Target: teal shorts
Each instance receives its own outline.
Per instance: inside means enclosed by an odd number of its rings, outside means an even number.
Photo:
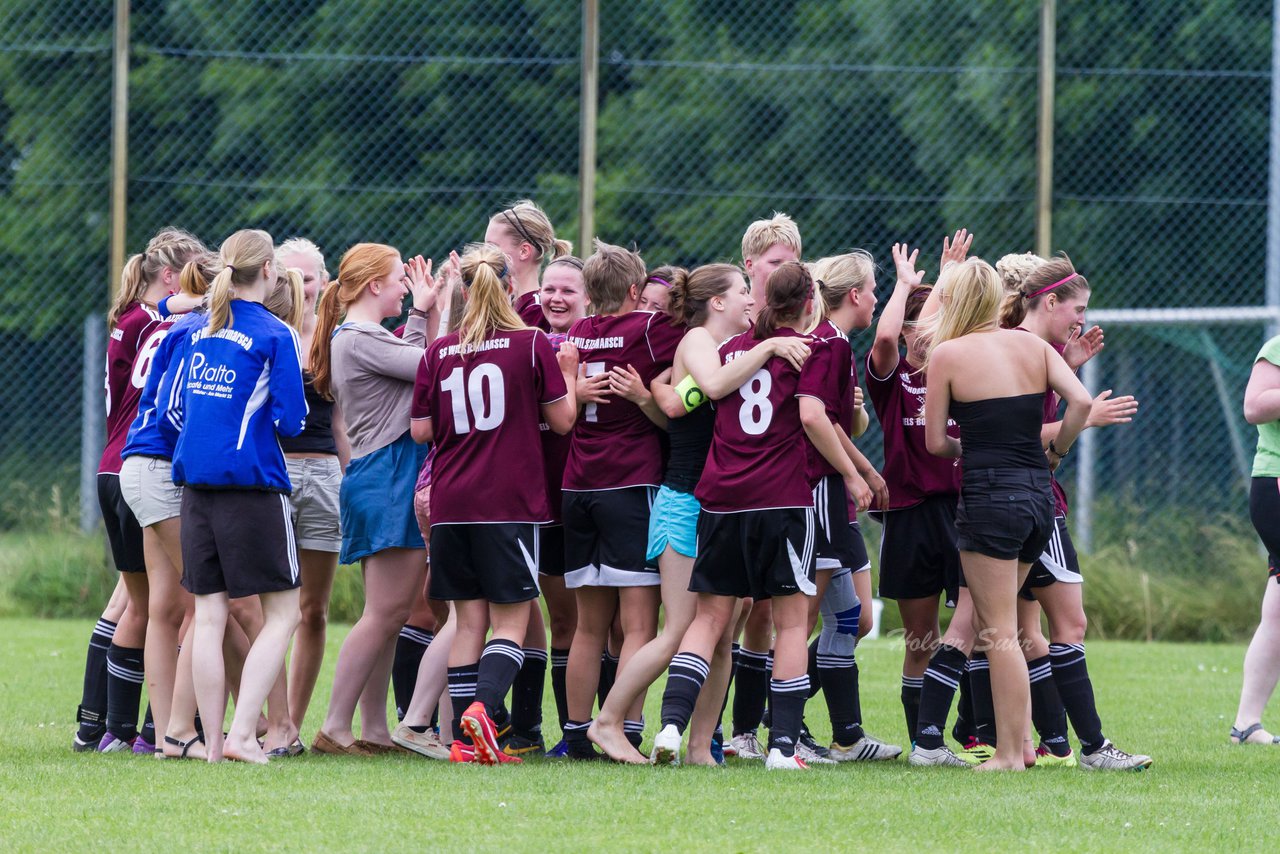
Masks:
[[[676,553],[692,558],[696,556],[696,530],[700,504],[693,494],[678,491],[664,485],[660,489],[652,506],[649,523],[646,559],[653,562],[663,553],[668,543]]]

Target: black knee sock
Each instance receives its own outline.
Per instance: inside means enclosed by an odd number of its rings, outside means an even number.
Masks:
[[[645,725],[643,715],[640,720],[624,720],[624,734],[630,744],[638,750],[642,744]]]
[[[1043,746],[1055,756],[1066,756],[1071,752],[1067,737],[1067,722],[1065,710],[1054,680],[1049,655],[1027,662],[1030,682],[1032,720]]]
[[[943,734],[948,713],[965,664],[966,657],[963,651],[947,644],[941,644],[931,658],[923,679],[919,705],[915,744],[923,749],[937,749],[944,746]]]
[[[694,653],[677,653],[673,658],[668,670],[666,686],[661,705],[661,722],[663,727],[674,725],[683,733],[691,719],[698,696],[709,674],[709,663]]]
[[[566,680],[567,666],[569,654],[569,649],[554,648],[550,649],[551,683],[560,726],[563,731],[568,718],[568,710]]]
[[[1105,742],[1097,709],[1092,685],[1087,669],[1084,644],[1056,644],[1050,643],[1050,656],[1054,679],[1071,724],[1085,754],[1096,752]]]
[[[142,688],[145,680],[142,648],[125,648],[112,643],[107,654],[108,679],[107,730],[117,738],[126,741],[136,738],[138,717]]]
[[[488,641],[485,645],[479,662],[475,696],[477,701],[485,706],[486,713],[492,718],[496,717],[501,706],[523,664],[523,653],[519,644],[509,640],[497,638]]]
[[[460,722],[462,714],[475,698],[477,688],[478,672],[478,664],[471,664],[447,668],[447,677],[448,689],[452,707],[452,728],[454,739],[470,743],[461,727]]]
[[[397,719],[402,721],[411,702],[421,660],[434,637],[433,633],[422,628],[406,624],[400,631],[396,644],[392,670],[392,683]]]
[[[543,695],[548,657],[547,652],[541,649],[527,648],[523,650],[523,662],[512,686],[511,723],[515,732],[529,739],[536,739],[541,732]]]
[[[735,689],[733,705],[733,734],[754,733],[759,726],[763,715],[769,687],[769,653],[752,651],[744,647],[740,651],[740,656],[735,678]]]
[[[977,739],[991,746],[997,746],[997,735],[993,700],[991,686],[989,662],[985,652],[976,652],[970,658],[969,665],[971,692],[974,713],[973,728]]]
[[[602,653],[600,675],[597,692],[598,704],[601,709],[616,678],[619,659],[609,653],[607,649]]]
[[[807,674],[809,678],[810,686],[810,691],[809,698],[812,699],[823,688],[822,684],[818,660],[818,638],[814,638],[809,645],[808,650]]]
[[[959,682],[956,721],[952,730],[953,737],[959,744],[965,744],[976,737],[973,725],[974,713],[972,697],[972,688],[970,672],[967,663]]]
[[[156,744],[156,735],[152,710],[149,702],[145,712],[143,724],[139,731],[139,737],[155,747]]]
[[[117,623],[100,617],[91,635],[87,650],[81,703],[77,711],[77,721],[80,725],[78,735],[81,741],[86,743],[100,739],[105,731],[107,703],[107,655]]]
[[[809,694],[808,674],[786,680],[770,679],[770,701],[772,716],[768,746],[770,750],[777,749],[785,756],[793,756],[800,733],[804,707]]]
[[[923,677],[912,677],[904,674],[901,678],[902,683],[901,692],[901,700],[908,730],[908,742],[914,742],[917,730],[923,681]]]
[[[826,702],[831,723],[834,743],[846,747],[851,746],[863,737],[860,718],[858,698],[858,670],[853,656],[822,654],[817,657],[817,669],[821,675],[823,694]]]

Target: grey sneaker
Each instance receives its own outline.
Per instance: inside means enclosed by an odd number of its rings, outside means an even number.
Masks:
[[[861,761],[879,761],[896,759],[903,752],[901,747],[884,743],[866,734],[852,745],[847,747],[836,743],[831,744],[828,754],[829,758],[838,762]]]
[[[749,732],[733,736],[730,742],[738,759],[761,760],[765,759],[765,755],[759,743],[755,732]]]
[[[1125,770],[1142,771],[1149,767],[1152,763],[1152,758],[1144,755],[1130,754],[1116,747],[1110,740],[1106,740],[1100,749],[1091,754],[1081,754],[1079,758],[1079,765],[1087,770]]]
[[[936,749],[926,749],[918,746],[914,746],[908,758],[909,764],[916,766],[934,766],[968,768],[968,764],[958,757],[945,745]]]
[[[828,757],[819,752],[812,747],[802,738],[796,745],[795,754],[806,766],[827,765],[837,765],[836,760]]]

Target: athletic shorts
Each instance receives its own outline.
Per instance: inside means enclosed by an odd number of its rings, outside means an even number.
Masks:
[[[124,459],[119,478],[120,490],[142,529],[163,521],[180,516],[183,487],[174,483],[172,479],[172,464],[170,460],[153,456],[133,455]]]
[[[119,475],[111,473],[99,473],[97,480],[98,499],[115,567],[120,572],[145,573],[145,566],[142,537],[142,528],[123,495]]]
[[[727,513],[700,512],[697,528],[697,552],[689,587],[691,592],[758,599],[802,593],[811,596],[817,594],[814,581],[816,535],[813,508],[784,508]]]
[[[299,549],[333,553],[341,551],[342,541],[340,522],[340,491],[343,477],[339,460],[336,456],[300,458],[286,457],[285,461],[292,490],[290,497],[296,541]]]
[[[498,604],[514,604],[538,598],[538,525],[531,523],[449,523],[433,525],[430,534],[431,552],[434,556],[429,579],[429,598],[447,601],[483,599]]]
[[[1078,560],[1068,529],[1066,518],[1062,516],[1056,516],[1054,529],[1044,553],[1032,564],[1027,578],[1020,592],[1021,597],[1029,601],[1035,600],[1032,590],[1047,587],[1057,582],[1078,584],[1083,582]]]
[[[942,495],[929,497],[910,507],[886,511],[881,515],[882,529],[879,557],[879,597],[892,599],[936,598],[940,593],[945,596],[948,607],[954,607],[961,576],[955,521],[957,505],[957,495]]]
[[[565,537],[563,524],[558,523],[539,526],[538,531],[539,548],[538,553],[538,573],[551,576],[564,577],[566,571],[565,556]]]
[[[1048,469],[992,468],[964,472],[956,517],[957,547],[960,551],[971,551],[1001,560],[1017,560],[1021,563],[1033,563],[1043,553],[1054,530],[1054,502]]]
[[[696,557],[697,526],[700,504],[692,493],[679,491],[663,484],[658,492],[650,514],[646,558],[650,562],[657,560],[669,545],[676,552],[687,557]]]
[[[194,595],[225,593],[232,599],[299,588],[300,578],[289,497],[281,493],[252,490],[211,490],[187,487],[183,494],[181,542],[183,565],[182,586]]]
[[[428,448],[414,443],[408,431],[390,444],[350,462],[340,487],[340,521],[342,544],[339,560],[343,564],[352,564],[370,555],[392,548],[422,549],[426,547],[414,508],[415,484]]]
[[[646,548],[650,514],[656,489],[647,485],[617,489],[579,492],[564,491],[562,504],[565,545],[566,587],[573,589],[585,586],[615,587],[654,586],[661,583],[656,567],[647,566]]]
[[[827,475],[820,480],[813,490],[816,531],[816,569],[821,570],[832,570],[846,568],[856,571],[869,569],[870,564],[859,532],[851,529],[848,508],[848,499],[842,478],[838,475]]]
[[[1268,578],[1275,578],[1280,584],[1280,479],[1271,477],[1253,477],[1251,483],[1249,507],[1251,520],[1268,554]]]

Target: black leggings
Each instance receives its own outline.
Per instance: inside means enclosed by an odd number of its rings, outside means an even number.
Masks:
[[[1251,485],[1249,506],[1251,520],[1268,553],[1268,578],[1275,578],[1280,584],[1280,478],[1270,477],[1253,477]]]

